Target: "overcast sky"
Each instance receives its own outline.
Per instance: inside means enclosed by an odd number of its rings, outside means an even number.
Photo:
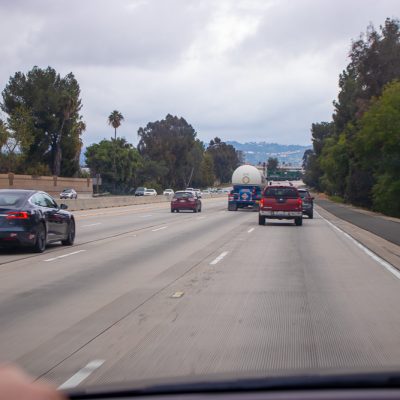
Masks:
[[[164,118],[167,113],[184,117],[196,130],[204,142],[217,135],[224,140],[276,142],[286,144],[310,144],[310,123],[332,118],[332,101],[337,95],[338,74],[345,68],[352,39],[357,39],[371,21],[378,28],[387,17],[400,17],[400,0],[92,0],[0,0],[0,28],[1,42],[0,85],[2,91],[10,76],[17,71],[27,72],[35,65],[44,68],[50,65],[63,75],[73,71],[80,85],[83,105],[82,113],[88,126],[83,138],[85,146],[114,134],[107,124],[107,115],[116,108],[124,115],[125,121],[118,132],[134,144],[138,142],[137,129],[148,122]]]

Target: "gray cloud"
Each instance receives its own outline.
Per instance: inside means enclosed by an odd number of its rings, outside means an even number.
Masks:
[[[83,112],[88,128],[83,140],[87,144],[111,135],[105,119],[111,110],[118,109],[126,116],[119,133],[135,143],[137,128],[152,120],[161,119],[168,113],[184,116],[196,129],[201,139],[208,140],[215,135],[234,140],[269,140],[284,143],[308,143],[311,122],[329,119],[332,112],[332,100],[336,97],[338,75],[348,62],[347,57],[351,42],[372,22],[378,27],[388,17],[394,17],[398,7],[398,0],[355,0],[350,2],[343,0],[320,1],[316,0],[126,0],[68,0],[0,1],[0,10],[3,20],[0,26],[2,62],[0,66],[0,81],[2,88],[15,71],[28,71],[34,64],[43,67],[50,65],[63,74],[73,71],[82,88]]]

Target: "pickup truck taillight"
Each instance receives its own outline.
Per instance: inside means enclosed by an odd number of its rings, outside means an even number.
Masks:
[[[302,200],[303,199],[299,198],[298,197],[297,202],[298,207],[302,207]]]

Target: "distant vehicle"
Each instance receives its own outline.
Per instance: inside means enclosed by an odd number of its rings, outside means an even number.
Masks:
[[[210,190],[206,189],[202,191],[202,194],[205,195],[210,195],[211,194]]]
[[[262,191],[265,185],[265,177],[256,167],[249,165],[244,165],[239,167],[233,172],[232,179],[233,190],[228,194],[228,211],[235,211],[239,208],[245,208],[250,207],[257,209],[261,199]]]
[[[194,212],[194,213],[201,212],[202,208],[202,204],[200,199],[196,196],[194,192],[190,191],[176,191],[171,201],[171,212],[178,212],[181,210],[190,210]]]
[[[145,189],[144,194],[143,192],[143,196],[157,196],[157,193],[155,189]]]
[[[163,195],[166,196],[170,196],[174,194],[174,190],[172,189],[166,189],[163,191]]]
[[[135,190],[135,194],[133,195],[138,196],[144,196],[144,193],[147,189],[144,187],[139,187]]]
[[[187,188],[184,190],[189,191],[194,191],[194,189],[192,188]]]
[[[192,190],[196,193],[196,194],[198,198],[201,198],[202,197],[202,193],[200,189],[196,189],[196,188]]]
[[[64,189],[60,194],[60,199],[77,199],[78,196],[76,191],[74,189],[70,188],[71,189]]]
[[[14,190],[4,189],[0,191],[0,246],[29,246],[36,252],[40,253],[44,251],[47,244],[59,241],[64,245],[73,245],[76,232],[74,216],[69,212],[65,211],[68,207],[64,204],[58,205],[54,199],[48,194],[40,191],[26,190]]]
[[[295,221],[296,226],[302,226],[302,200],[298,191],[294,186],[267,186],[264,190],[260,204],[259,215],[259,225],[265,225],[266,218],[271,219],[287,219]]]
[[[298,189],[298,191],[303,202],[302,209],[303,214],[307,215],[310,219],[313,219],[313,203],[314,197],[312,197],[307,189]]]

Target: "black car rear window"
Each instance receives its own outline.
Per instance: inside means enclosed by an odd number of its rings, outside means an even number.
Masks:
[[[10,193],[0,193],[0,207],[18,207],[22,206],[22,205],[26,199],[26,194]]]
[[[278,188],[270,187],[266,189],[264,193],[264,197],[271,197],[290,198],[296,198],[298,197],[298,193],[296,189],[294,188]]]
[[[175,193],[174,198],[188,198],[193,197],[193,194],[185,192],[181,192],[183,193]]]
[[[300,190],[298,191],[301,198],[305,198],[310,196],[309,195],[308,191],[303,191],[305,190],[301,191]]]

